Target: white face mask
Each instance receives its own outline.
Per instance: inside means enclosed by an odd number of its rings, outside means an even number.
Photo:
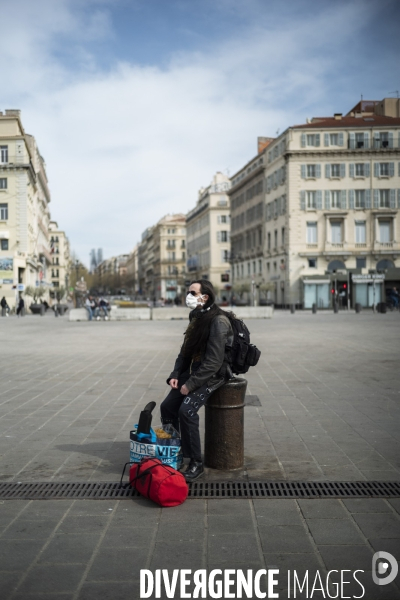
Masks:
[[[186,298],[186,306],[191,309],[195,309],[200,304],[204,304],[203,302],[199,302],[200,299],[204,296],[196,297],[191,294],[188,294]]]

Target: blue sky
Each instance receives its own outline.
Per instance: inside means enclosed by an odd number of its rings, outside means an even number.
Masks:
[[[140,239],[142,231],[167,213],[187,211],[196,204],[198,188],[208,185],[215,171],[235,172],[255,154],[257,135],[275,136],[276,132],[313,116],[346,112],[361,98],[380,99],[399,89],[400,3],[396,0],[319,0],[241,0],[13,0],[0,0],[2,33],[0,37],[2,96],[1,108],[21,108],[25,130],[34,135],[46,160],[52,197],[51,214],[65,230],[77,255],[87,264],[91,247],[102,247],[105,256],[129,252]]]

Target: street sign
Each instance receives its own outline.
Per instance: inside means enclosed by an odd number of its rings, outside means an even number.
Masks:
[[[23,284],[18,284],[17,288],[19,292],[20,291],[24,291],[25,289],[25,285]]]
[[[352,280],[355,282],[370,282],[379,280],[381,281],[385,280],[385,274],[352,274]]]

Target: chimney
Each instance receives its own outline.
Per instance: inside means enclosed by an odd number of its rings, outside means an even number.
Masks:
[[[334,117],[337,120],[341,120],[343,115],[341,114],[343,113],[336,113],[335,112]]]
[[[274,139],[275,138],[265,137],[258,137],[257,139],[258,153],[261,153]]]
[[[21,111],[22,110],[16,109],[6,109],[5,111],[5,115],[8,116],[15,116],[20,117]]]

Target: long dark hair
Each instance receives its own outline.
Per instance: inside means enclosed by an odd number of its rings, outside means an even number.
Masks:
[[[211,325],[214,318],[219,314],[227,316],[228,318],[235,315],[219,308],[215,303],[215,292],[212,283],[205,279],[193,280],[190,285],[196,283],[200,284],[200,291],[202,295],[208,295],[208,300],[202,309],[195,309],[192,314],[192,318],[185,332],[185,339],[183,349],[184,355],[190,357],[201,355],[205,351],[210,332]]]

